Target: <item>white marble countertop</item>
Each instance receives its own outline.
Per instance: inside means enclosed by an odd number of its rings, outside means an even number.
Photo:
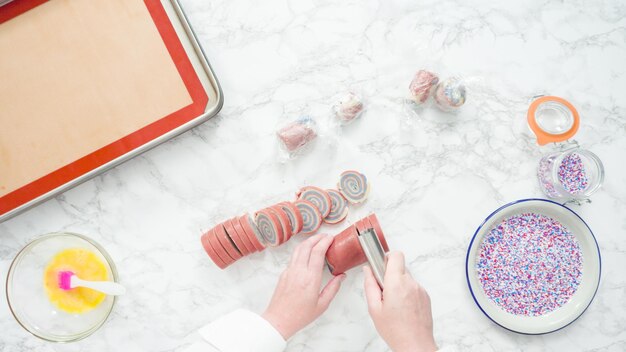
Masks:
[[[281,247],[245,258],[223,272],[216,268],[198,243],[201,231],[226,218],[292,197],[295,190],[306,184],[331,187],[344,169],[361,169],[374,185],[368,202],[350,213],[350,223],[373,211],[380,217],[391,247],[405,251],[411,270],[432,296],[436,338],[440,345],[456,344],[461,350],[488,351],[528,350],[555,351],[573,350],[626,351],[626,112],[626,5],[620,0],[590,2],[530,1],[322,1],[182,0],[184,6],[223,87],[226,102],[220,115],[207,123],[0,225],[0,272],[4,281],[12,257],[30,240],[48,232],[69,231],[85,234],[102,244],[112,256],[130,293],[119,299],[108,322],[92,336],[77,343],[62,345],[42,342],[21,329],[9,313],[4,294],[0,300],[0,351],[170,351],[196,340],[195,329],[237,306],[259,311],[264,308],[298,238]],[[604,187],[587,206],[574,207],[595,232],[602,252],[603,270],[598,296],[585,314],[565,330],[542,336],[522,336],[497,327],[479,311],[468,292],[464,271],[465,252],[474,230],[493,209],[516,199],[541,196],[534,172],[542,151],[525,131],[525,113],[531,96],[547,92],[570,99],[582,114],[582,124],[576,139],[603,159],[607,175]],[[324,317],[289,341],[288,351],[382,351],[386,349],[368,318],[362,288],[362,273],[352,270],[334,303]],[[334,95],[347,89],[359,89],[367,98],[367,114],[335,138],[327,132],[312,152],[283,166],[276,162],[276,124],[304,113],[326,119]],[[460,74],[469,82],[468,103],[453,117],[434,112],[411,120],[402,105],[413,72],[428,67],[446,76]],[[345,225],[327,229],[334,234]]]

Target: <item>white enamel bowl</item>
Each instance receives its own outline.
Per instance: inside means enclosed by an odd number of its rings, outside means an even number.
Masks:
[[[511,331],[524,334],[543,334],[556,331],[570,324],[583,314],[594,298],[599,284],[601,273],[601,261],[599,248],[591,230],[583,220],[574,212],[568,208],[558,203],[543,199],[522,199],[503,206],[492,213],[477,229],[469,245],[466,260],[466,275],[469,289],[477,305],[486,316],[500,326]],[[581,283],[575,293],[567,303],[551,312],[543,315],[534,317],[511,314],[502,309],[486,296],[481,285],[476,273],[476,260],[483,238],[495,226],[503,220],[515,215],[529,212],[542,214],[558,221],[570,230],[578,242],[582,253],[583,263]]]

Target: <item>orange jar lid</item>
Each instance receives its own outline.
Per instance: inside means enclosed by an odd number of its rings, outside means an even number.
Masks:
[[[576,133],[579,127],[580,121],[579,114],[573,105],[566,100],[562,98],[554,96],[542,96],[531,103],[528,110],[527,117],[529,126],[533,132],[537,137],[537,144],[542,145],[550,143],[558,143],[572,138]]]

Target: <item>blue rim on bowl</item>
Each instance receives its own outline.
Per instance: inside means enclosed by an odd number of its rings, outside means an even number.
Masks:
[[[492,321],[496,324],[512,332],[529,335],[538,335],[545,334],[557,331],[569,325],[578,319],[587,309],[595,297],[598,289],[601,276],[601,261],[600,250],[595,236],[587,224],[577,213],[561,204],[550,200],[538,198],[529,198],[527,199],[522,199],[509,203],[498,208],[487,217],[476,230],[469,244],[466,256],[466,278],[469,290],[475,303],[482,312]],[[471,266],[472,273],[470,273],[470,267],[471,255],[476,253],[474,245],[479,245],[483,238],[485,232],[490,230],[493,225],[493,221],[499,218],[503,212],[509,208],[515,206],[521,207],[528,204],[529,208],[533,204],[528,202],[545,202],[545,204],[537,203],[536,206],[542,206],[546,209],[553,208],[552,210],[562,212],[575,221],[579,220],[584,226],[590,235],[591,242],[595,246],[590,249],[593,259],[597,259],[597,279],[587,284],[589,294],[583,297],[582,301],[586,304],[583,309],[581,304],[578,304],[575,310],[577,315],[563,315],[558,319],[566,321],[555,328],[552,327],[542,330],[535,325],[529,332],[519,328],[519,324],[510,324],[511,319],[527,319],[527,323],[538,317],[530,317],[514,316],[507,313],[502,310],[494,304],[489,305],[486,298],[477,297],[483,293],[480,285],[474,284],[474,289],[472,286],[472,280],[470,275],[475,273],[475,267]],[[546,317],[566,306],[570,304],[570,301],[560,308],[553,312],[546,314]],[[596,271],[586,274],[591,276]],[[586,271],[583,267],[583,277]],[[511,325],[516,325],[518,328],[511,327]],[[478,235],[480,241],[476,241]],[[593,265],[593,262],[586,265]],[[478,301],[483,301],[483,305]],[[547,324],[551,326],[555,324]]]

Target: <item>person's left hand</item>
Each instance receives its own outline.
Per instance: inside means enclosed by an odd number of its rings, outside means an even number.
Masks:
[[[319,234],[311,237],[297,246],[286,270],[282,273],[270,303],[262,317],[275,327],[286,340],[319,317],[326,310],[338,291],[346,274],[343,274],[333,277],[320,292],[326,252],[333,241],[333,237],[323,234]]]

